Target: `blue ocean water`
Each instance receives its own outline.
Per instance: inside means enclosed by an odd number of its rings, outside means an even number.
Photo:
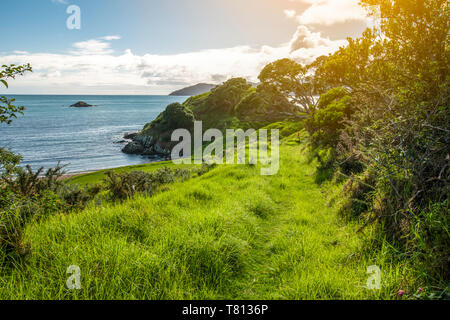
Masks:
[[[41,167],[48,168],[56,166],[59,161],[66,166],[66,172],[80,172],[146,163],[153,161],[147,157],[122,154],[121,149],[124,145],[115,143],[123,139],[124,132],[136,132],[142,129],[145,124],[155,119],[159,113],[163,111],[168,104],[175,102],[183,102],[188,97],[154,96],[96,96],[42,95],[17,95],[12,97],[16,99],[15,105],[24,105],[26,110],[23,116],[19,116],[11,125],[0,124],[0,147],[9,149],[23,156],[23,165],[30,165],[34,169]],[[79,101],[84,101],[97,107],[89,108],[73,108],[67,107]]]

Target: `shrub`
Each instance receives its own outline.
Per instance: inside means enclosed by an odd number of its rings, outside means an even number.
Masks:
[[[165,168],[149,173],[141,171],[134,171],[127,173],[117,174],[112,171],[106,172],[105,184],[105,188],[109,193],[111,200],[124,200],[132,197],[137,193],[143,193],[149,195],[155,194],[161,186],[173,183],[178,180],[188,179],[190,176],[190,171],[181,169],[173,171],[165,166]]]
[[[81,210],[85,208],[88,202],[92,200],[101,192],[102,188],[100,185],[86,186],[84,188],[80,188],[80,186],[67,184],[63,184],[58,191],[58,195],[63,201],[65,206],[65,210]]]
[[[319,100],[317,109],[310,115],[306,122],[306,127],[310,134],[314,145],[322,145],[336,147],[342,130],[344,129],[345,125],[344,121],[350,118],[351,114],[351,110],[350,106],[351,98],[348,92],[345,88],[335,88],[330,90],[326,93],[321,95]]]
[[[200,176],[201,176],[207,173],[211,170],[215,168],[218,165],[214,164],[211,164],[203,163],[201,167],[197,171],[197,175]]]
[[[363,212],[368,224],[376,221],[380,237],[387,240],[403,256],[413,260],[422,277],[434,286],[447,284],[450,276],[450,265],[448,259],[449,236],[448,229],[448,200],[450,180],[449,159],[450,132],[449,69],[448,23],[448,0],[405,1],[361,0],[362,4],[370,8],[382,19],[379,28],[368,29],[359,39],[349,39],[349,43],[330,56],[322,58],[316,63],[315,78],[322,88],[335,88],[322,95],[317,109],[307,121],[307,127],[314,145],[336,148],[334,168],[340,168],[349,175],[364,171],[374,179],[362,180],[349,186],[352,200],[349,209],[358,216]]]
[[[28,164],[25,169],[16,166],[13,170],[13,174],[3,174],[1,178],[7,189],[16,194],[21,196],[28,197],[39,195],[47,191],[51,191],[56,192],[61,187],[62,183],[60,179],[64,173],[63,167],[59,165],[55,168],[50,168],[42,176],[43,168],[38,169],[35,173]]]
[[[160,114],[155,120],[149,123],[145,126],[143,130],[140,134],[143,135],[153,135],[157,136],[163,133],[173,130],[181,128],[191,130],[193,127],[195,119],[193,114],[191,110],[187,107],[179,103],[172,103],[166,107],[165,111]]]

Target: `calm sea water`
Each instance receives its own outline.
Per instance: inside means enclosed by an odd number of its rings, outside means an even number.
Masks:
[[[79,172],[146,163],[153,161],[147,157],[122,154],[121,149],[124,145],[115,143],[123,139],[124,133],[139,131],[147,123],[155,119],[159,113],[163,111],[168,104],[175,102],[183,102],[187,97],[153,96],[47,96],[42,95],[30,96],[20,96],[8,96],[16,98],[16,105],[22,105],[26,107],[25,114],[17,119],[10,125],[0,124],[0,147],[7,148],[22,155],[24,159],[23,165],[30,164],[34,170],[42,166],[46,168],[54,167],[59,161],[66,166],[67,172]],[[67,107],[79,101],[84,101],[98,107],[88,108],[71,108]]]

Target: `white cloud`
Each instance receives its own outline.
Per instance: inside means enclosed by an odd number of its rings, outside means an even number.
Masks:
[[[296,11],[294,10],[284,10],[284,13],[287,18],[294,18],[296,15]]]
[[[71,53],[78,55],[102,55],[109,54],[113,53],[113,51],[110,47],[110,43],[95,39],[74,43],[73,46],[75,50],[71,51]]]
[[[16,50],[14,51],[13,52],[13,53],[18,54],[30,54],[26,51],[22,51]]]
[[[120,40],[121,38],[121,36],[117,35],[111,35],[109,36],[105,36],[101,38],[100,39],[108,41],[116,40]]]
[[[61,4],[66,4],[67,5],[68,4],[67,0],[50,0],[54,3]]]
[[[311,63],[316,57],[332,52],[342,45],[342,41],[335,41],[322,37],[320,33],[312,32],[306,26],[300,26],[290,42],[277,47],[265,46],[254,48],[247,46],[239,46],[230,48],[205,50],[179,54],[163,55],[154,54],[136,55],[130,49],[118,54],[112,49],[110,40],[117,40],[120,36],[110,36],[74,43],[69,51],[63,54],[15,52],[8,54],[0,54],[0,60],[6,64],[17,64],[30,63],[35,71],[11,82],[8,93],[89,94],[165,94],[187,85],[203,82],[218,83],[232,77],[244,77],[255,82],[261,70],[268,63],[282,58],[289,57],[303,63]]]
[[[338,23],[342,23],[350,21],[363,21],[369,23],[371,23],[367,16],[367,12],[359,5],[359,0],[296,0],[310,5],[303,13],[297,16],[299,23],[303,25],[307,25],[316,24],[329,26]]]
[[[299,25],[297,30],[292,39],[290,43],[290,52],[292,53],[300,50],[304,51],[309,49],[310,53],[321,51],[321,55],[330,53],[337,50],[341,46],[346,44],[346,40],[338,40],[333,41],[328,38],[322,37],[320,32],[313,32],[307,27],[303,25]]]

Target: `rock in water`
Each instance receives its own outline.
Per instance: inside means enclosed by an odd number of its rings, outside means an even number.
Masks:
[[[70,106],[71,107],[81,108],[86,107],[93,107],[93,105],[91,105],[85,102],[81,101],[78,102]]]
[[[138,134],[138,132],[134,133],[126,133],[123,138],[127,140],[133,140]]]
[[[145,150],[144,146],[142,144],[133,141],[133,142],[128,143],[121,151],[127,154],[143,154]]]

